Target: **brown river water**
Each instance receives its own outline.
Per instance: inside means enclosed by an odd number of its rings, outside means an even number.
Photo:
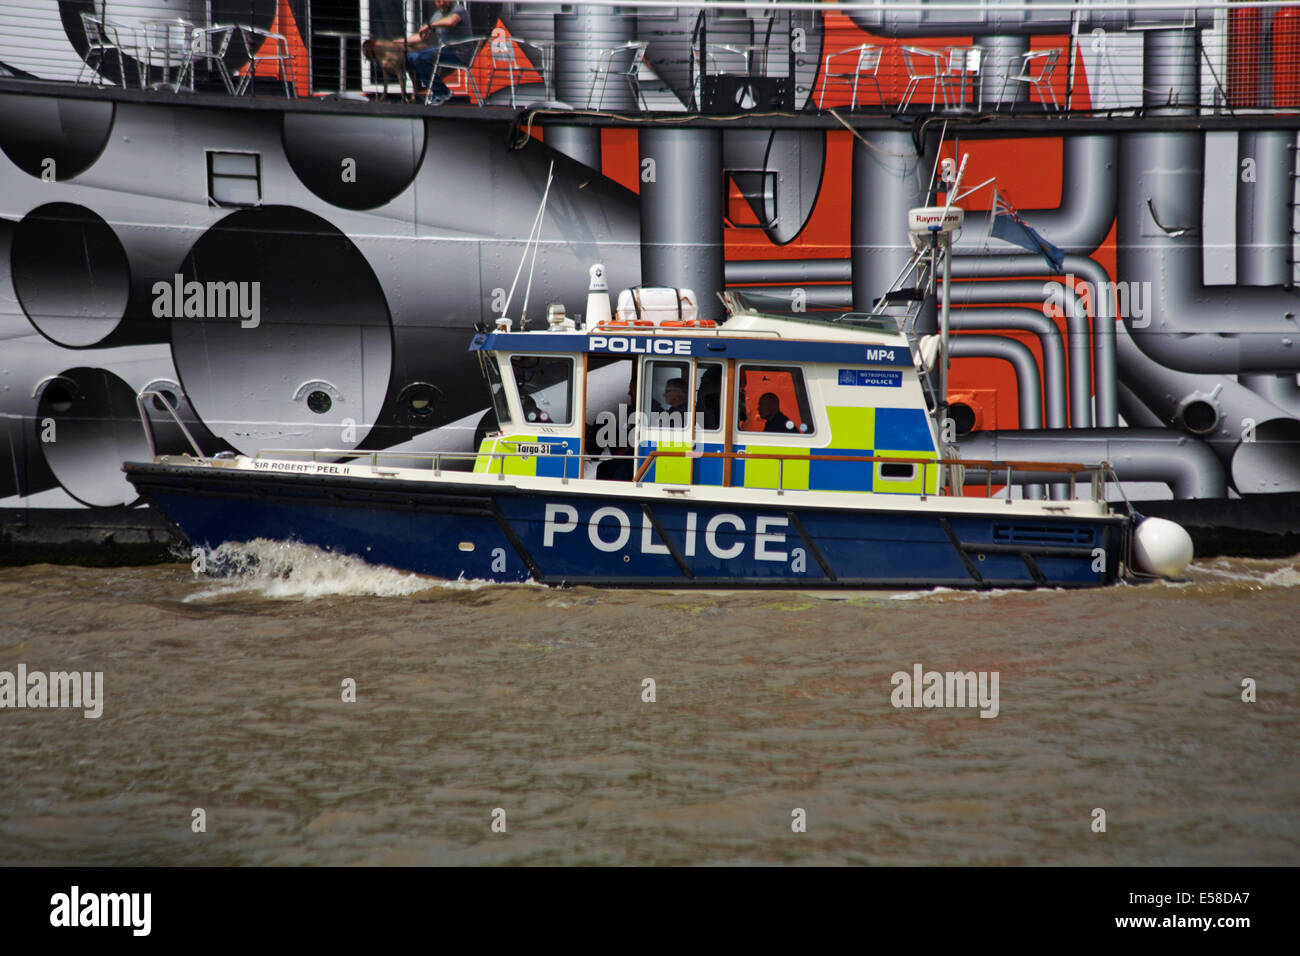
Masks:
[[[101,717],[77,708],[0,707],[0,864],[1060,864],[1185,865],[1300,864],[1300,559],[1197,561],[1187,583],[1122,586],[1093,592],[871,592],[574,590],[442,583],[290,546],[252,544],[257,566],[225,580],[195,576],[187,564],[97,569],[42,565],[0,569],[0,672],[102,671]],[[894,707],[902,685],[918,663],[926,670],[997,674],[997,707]],[[1255,702],[1242,701],[1245,679],[1255,681]],[[355,680],[355,701],[343,701],[345,679]]]

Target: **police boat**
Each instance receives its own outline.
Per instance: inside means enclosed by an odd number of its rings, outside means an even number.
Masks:
[[[767,314],[728,292],[724,321],[709,320],[690,289],[625,289],[612,307],[603,267],[594,265],[582,325],[553,303],[543,328],[528,330],[504,316],[472,337],[498,425],[474,451],[433,453],[397,463],[391,453],[330,449],[205,457],[201,451],[123,465],[129,479],[198,548],[261,539],[298,541],[380,564],[443,578],[558,585],[856,587],[1091,587],[1142,576],[1177,576],[1192,559],[1191,537],[1177,524],[1108,505],[1106,490],[1119,484],[1108,464],[962,460],[946,417],[948,257],[962,210],[948,205],[911,211],[913,256],[873,312],[824,317]],[[923,302],[943,298],[938,334],[917,331]],[[1053,498],[1016,497],[1011,489],[1027,481],[1065,488]]]

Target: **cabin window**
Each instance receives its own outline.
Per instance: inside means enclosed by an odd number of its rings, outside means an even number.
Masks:
[[[689,362],[675,362],[654,360],[647,362],[644,389],[640,407],[648,411],[647,422],[650,429],[658,428],[684,430],[690,428],[691,402],[691,370]]]
[[[889,481],[909,482],[915,480],[917,467],[914,463],[883,462],[879,464],[879,476],[881,480]]]
[[[488,354],[482,363],[489,385],[494,409],[497,419],[498,425],[505,425],[511,422],[511,415],[503,381],[501,376],[497,356]]]
[[[246,207],[260,205],[261,198],[260,155],[255,153],[220,151],[207,151],[208,177],[208,197],[210,205],[220,207]]]
[[[695,387],[696,395],[695,402],[696,426],[699,431],[715,431],[721,429],[721,409],[723,374],[723,363],[697,362]]]
[[[571,423],[574,367],[573,359],[569,357],[514,355],[510,360],[524,419],[528,424],[547,425],[567,425]]]
[[[765,366],[741,365],[737,377],[739,392],[737,407],[737,426],[740,431],[793,435],[812,435],[815,429],[802,368],[794,366]]]
[[[605,452],[621,455],[630,455],[631,437],[634,407],[636,365],[635,360],[608,355],[590,354],[587,359],[585,402],[587,455],[598,457]]]

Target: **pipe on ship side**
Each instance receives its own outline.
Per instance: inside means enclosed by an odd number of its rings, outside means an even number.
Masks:
[[[1070,135],[1064,137],[1062,149],[1061,201],[1058,207],[1020,210],[1021,215],[1048,240],[1069,254],[1091,256],[1101,244],[1114,222],[1117,197],[1118,136],[1113,135]],[[953,245],[953,252],[958,256],[983,256],[988,250],[1007,253],[1020,248],[990,235],[992,212],[968,212],[963,228]]]
[[[1086,280],[1093,310],[1092,339],[1095,387],[1096,421],[1100,427],[1113,427],[1116,423],[1115,387],[1117,379],[1115,352],[1115,308],[1111,296],[1113,285],[1106,270],[1092,259],[1084,256],[1066,255],[1063,264],[1064,273]],[[1041,276],[1048,279],[1056,273],[1037,255],[992,255],[979,257],[953,258],[953,278],[980,278]],[[1073,296],[1066,292],[1066,302],[1073,302]]]
[[[1300,419],[1226,376],[1196,375],[1167,368],[1149,358],[1135,343],[1122,323],[1117,327],[1117,345],[1120,381],[1166,426],[1200,438],[1222,460],[1234,487],[1242,494],[1300,490]]]
[[[1066,318],[1069,341],[1068,357],[1069,370],[1070,424],[1076,427],[1092,427],[1092,386],[1089,350],[1089,327],[1088,314],[1075,290],[1065,283],[1030,280],[991,280],[953,284],[951,291],[952,304],[987,304],[1035,301],[1044,302],[1046,289],[1062,305]],[[1059,332],[1054,322],[1040,310],[1038,314],[1056,331],[1059,343]],[[1048,374],[1045,349],[1044,378],[1058,383],[1062,380]],[[1063,419],[1058,426],[1049,423],[1048,427],[1067,427]]]
[[[1119,410],[1127,426],[1137,428],[1165,428],[1165,423],[1139,399],[1135,393],[1121,381],[1117,387]]]
[[[556,41],[564,45],[556,50],[553,67],[555,92],[559,100],[579,109],[592,108],[625,111],[639,108],[626,81],[622,77],[605,75],[603,85],[596,82],[602,74],[603,52],[632,40],[636,29],[636,19],[613,6],[583,4],[559,6],[553,16],[553,28]],[[596,126],[548,126],[544,135],[547,144],[595,170],[602,167],[601,130]]]
[[[1041,387],[1037,363],[1032,353],[1027,347],[1016,340],[999,336],[972,334],[964,334],[951,337],[948,350],[951,358],[994,358],[1009,362],[1015,371],[1017,382],[1019,423],[1022,429],[1040,429],[1042,425],[1042,410]],[[1038,499],[1044,498],[1044,490],[1039,483],[1025,485],[1025,498]],[[966,457],[978,457],[970,455],[963,450]]]
[[[1261,397],[1296,417],[1300,417],[1300,386],[1295,375],[1243,375],[1238,376],[1239,383]]]
[[[639,146],[643,167],[654,172],[642,185],[639,199],[641,280],[644,285],[692,289],[696,294],[701,316],[720,319],[718,293],[724,290],[722,132],[709,129],[645,128],[640,131]]]
[[[1290,200],[1294,193],[1296,164],[1296,133],[1291,130],[1243,130],[1238,133],[1236,236],[1236,283],[1243,286],[1288,287],[1294,285],[1292,257],[1293,227],[1293,205]]]
[[[1164,429],[1120,428],[1097,428],[1064,432],[1041,431],[977,432],[962,438],[960,452],[963,458],[992,460],[1110,462],[1121,481],[1158,481],[1169,485],[1175,498],[1224,498],[1228,491],[1222,463],[1202,441]],[[1062,476],[1045,473],[1013,474],[1013,482],[1060,481]],[[976,469],[967,469],[966,484],[976,484],[984,481],[985,475]],[[1000,474],[995,472],[992,477],[996,482]]]
[[[790,312],[793,294],[798,288],[809,310],[844,310],[853,307],[853,295],[841,283],[851,280],[851,261],[829,259],[732,261],[725,264],[728,287],[737,288],[758,307]],[[1093,260],[1084,256],[1066,255],[1063,271],[1087,282],[1087,294],[1094,316],[1090,334],[1085,333],[1086,310],[1083,298],[1067,281],[1056,286],[1064,300],[1067,319],[1073,319],[1072,342],[1092,342],[1092,386],[1095,390],[1095,422],[1102,427],[1116,426],[1115,304],[1114,287],[1106,270]],[[1039,255],[992,255],[953,257],[954,279],[976,279],[1040,277],[1047,281],[1055,277]],[[1077,425],[1091,425],[1093,396],[1085,397],[1084,383],[1088,382],[1086,354],[1073,356],[1080,374],[1076,376],[1078,388],[1071,393],[1079,413],[1074,420]],[[1045,300],[1042,283],[1026,286],[1030,300]],[[757,282],[788,282],[789,286],[747,286]],[[984,282],[959,284],[952,289],[979,288]],[[933,321],[928,325],[918,322],[920,331],[935,331]]]
[[[1300,369],[1300,295],[1294,288],[1218,287],[1203,285],[1202,211],[1205,145],[1203,132],[1124,133],[1120,146],[1119,203],[1117,213],[1117,275],[1125,282],[1150,284],[1153,327],[1137,326],[1130,316],[1124,319],[1138,346],[1148,356],[1164,367],[1192,373],[1293,373]],[[1144,105],[1152,111],[1179,112],[1195,107],[1199,82],[1196,37],[1194,30],[1153,30],[1144,34]],[[1291,203],[1293,185],[1271,197],[1259,195],[1276,179],[1268,178],[1242,197],[1252,208]],[[1267,273],[1253,269],[1256,257],[1246,250],[1247,281]],[[1224,315],[1235,316],[1231,329],[1224,328]]]
[[[918,156],[909,131],[869,131],[853,140],[852,155],[851,278],[853,291],[852,304],[856,311],[869,312],[875,302],[893,283],[912,255],[906,227],[908,213],[911,208],[926,204],[928,182],[933,162],[933,156]],[[929,301],[924,307],[917,323],[917,330],[928,330],[936,326],[934,301]]]
[[[1015,330],[1028,332],[1038,336],[1043,355],[1043,369],[1044,413],[1046,428],[1067,428],[1065,374],[1065,351],[1060,332],[1054,321],[1032,309],[990,307],[955,309],[950,314],[950,328],[956,332]]]

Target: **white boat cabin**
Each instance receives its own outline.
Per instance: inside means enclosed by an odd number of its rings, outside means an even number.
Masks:
[[[849,314],[834,322],[759,313],[734,294],[726,295],[730,316],[722,325],[701,318],[691,290],[640,289],[623,291],[612,315],[604,292],[589,297],[585,330],[553,306],[546,329],[512,332],[509,320],[498,320],[496,330],[478,335],[473,342],[490,386],[500,431],[482,441],[474,467],[484,473],[814,491],[936,494],[940,485],[938,440],[908,343],[891,317]]]

